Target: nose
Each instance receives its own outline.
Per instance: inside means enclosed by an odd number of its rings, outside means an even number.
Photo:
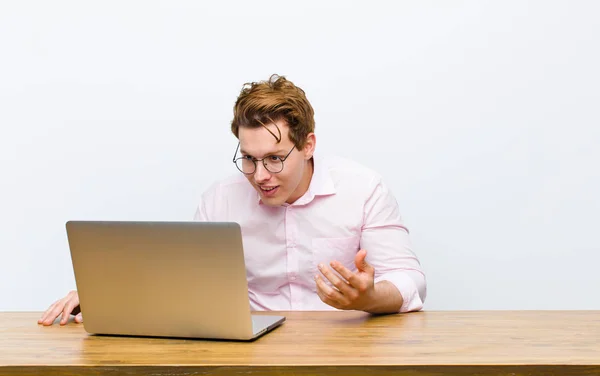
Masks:
[[[262,162],[258,162],[256,165],[256,169],[254,173],[254,180],[258,183],[260,184],[265,182],[269,180],[271,176],[271,174],[265,167]]]

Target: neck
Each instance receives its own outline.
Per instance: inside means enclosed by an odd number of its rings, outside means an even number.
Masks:
[[[306,164],[303,176],[296,190],[296,193],[291,196],[290,197],[287,202],[288,204],[292,204],[306,193],[310,185],[312,178],[314,169],[314,165],[313,158],[309,159],[311,160],[306,161]]]

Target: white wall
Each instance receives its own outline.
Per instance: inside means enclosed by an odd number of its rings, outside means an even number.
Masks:
[[[380,171],[396,194],[430,283],[426,309],[600,309],[600,241],[597,236],[600,178],[597,165],[600,158],[600,40],[600,3],[592,1],[436,1],[387,2],[315,1],[289,2],[103,1],[12,1],[0,2],[0,310],[41,310],[75,286],[64,228],[68,219],[191,220],[199,193],[214,180],[236,171],[230,159],[237,143],[229,131],[233,103],[243,82],[265,79],[272,73],[281,73],[305,89],[316,111],[319,149],[348,156]]]

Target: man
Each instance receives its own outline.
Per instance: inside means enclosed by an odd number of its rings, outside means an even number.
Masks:
[[[245,84],[235,104],[232,131],[239,141],[232,161],[241,173],[213,185],[203,194],[195,216],[195,220],[238,222],[242,229],[250,304],[253,310],[322,310],[327,309],[360,310],[372,313],[391,313],[421,310],[426,294],[426,281],[418,260],[411,250],[408,232],[402,221],[396,200],[377,174],[359,164],[340,158],[321,158],[315,154],[314,113],[304,91],[285,78],[274,75],[267,81]],[[50,326],[60,314],[62,324],[66,324],[70,314],[76,314],[75,321],[82,322],[77,291],[71,291],[66,297],[57,301],[43,315],[37,323]]]

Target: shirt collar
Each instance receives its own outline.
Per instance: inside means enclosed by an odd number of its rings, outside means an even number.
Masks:
[[[317,154],[313,156],[313,175],[307,193],[310,192],[315,196],[322,196],[334,194],[336,193],[336,189],[330,171],[329,167],[325,158]]]

